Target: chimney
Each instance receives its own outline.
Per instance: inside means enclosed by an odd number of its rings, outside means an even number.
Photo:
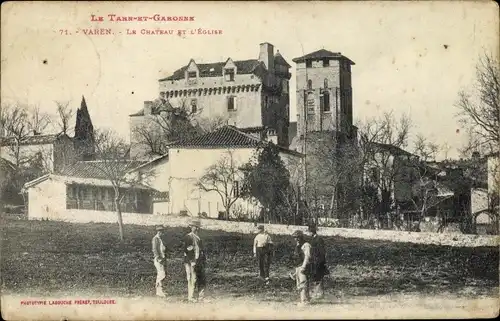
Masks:
[[[152,111],[153,101],[144,101],[144,115],[151,115]]]
[[[259,61],[263,62],[265,65],[269,72],[274,72],[274,47],[272,44],[265,42],[267,43],[261,43],[260,46]]]

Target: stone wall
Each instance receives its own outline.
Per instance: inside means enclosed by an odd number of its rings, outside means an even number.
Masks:
[[[498,246],[499,242],[498,236],[475,235],[454,235],[438,233],[410,232],[379,230],[347,229],[345,228],[319,228],[319,234],[325,236],[338,236],[348,238],[368,239],[419,244],[427,244],[463,247]],[[180,226],[186,226],[191,218],[185,217],[162,215],[141,214],[123,213],[123,218],[124,224],[131,224],[144,225],[148,226],[162,224],[175,227]],[[116,223],[116,214],[113,212],[102,212],[82,210],[67,210],[64,216],[59,213],[57,220],[78,223],[100,222],[109,223]],[[253,223],[243,222],[234,222],[209,219],[201,219],[202,229],[213,230],[222,230],[227,232],[248,233],[255,233],[255,227]],[[289,225],[267,224],[266,228],[271,234],[280,235],[291,235],[294,231],[298,229],[306,231],[306,227]]]

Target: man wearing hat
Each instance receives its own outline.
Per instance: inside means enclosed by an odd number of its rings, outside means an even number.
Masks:
[[[258,232],[254,239],[253,248],[253,255],[258,259],[259,265],[260,276],[267,284],[269,281],[269,272],[273,247],[273,243],[271,238],[269,234],[265,230],[263,225],[257,226]]]
[[[202,241],[198,235],[199,230],[201,225],[199,220],[192,220],[189,225],[191,232],[184,237],[184,262],[188,284],[188,298],[189,302],[196,302],[198,299],[202,299],[206,283],[205,274],[205,255]]]
[[[164,233],[164,226],[157,226],[156,229],[157,233],[155,235],[152,240],[152,249],[154,257],[154,265],[157,271],[156,286],[156,295],[161,297],[165,297],[165,294],[163,290],[164,281],[166,277],[165,266],[166,261],[165,254],[166,248],[163,242],[162,237]]]
[[[317,234],[317,229],[316,225],[309,225],[308,230],[311,234],[311,258],[312,268],[311,281],[312,293],[314,298],[319,298],[323,297],[324,293],[324,277],[329,274],[328,268],[326,264],[326,253],[324,240],[319,236]]]
[[[309,291],[309,285],[311,273],[311,245],[306,240],[303,232],[297,229],[292,235],[297,243],[297,252],[299,256],[299,266],[295,268],[295,273],[290,275],[296,282],[297,288],[300,292],[300,301],[299,305],[304,305],[309,304],[310,300]]]

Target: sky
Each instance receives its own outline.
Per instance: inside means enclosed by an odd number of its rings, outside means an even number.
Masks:
[[[117,3],[9,2],[2,5],[1,18],[1,94],[2,104],[16,101],[36,105],[48,113],[55,113],[55,101],[69,101],[74,110],[79,107],[81,96],[85,96],[94,127],[112,128],[125,138],[129,136],[128,115],[141,109],[145,100],[152,100],[158,96],[158,79],[167,76],[193,59],[199,63],[258,58],[260,42],[270,42],[292,66],[291,93],[295,92],[295,65],[291,59],[323,48],[335,52],[340,52],[356,63],[352,68],[353,110],[355,120],[361,121],[391,111],[397,116],[409,113],[413,123],[412,140],[419,132],[439,144],[450,146],[447,157],[456,157],[467,136],[464,129],[458,132],[456,101],[460,90],[470,88],[474,81],[476,63],[484,51],[498,56],[498,7],[492,2],[338,2],[127,2]],[[194,22],[137,21],[109,21],[108,14],[120,16],[194,16]],[[222,30],[222,34],[152,35],[140,35],[141,30],[154,28],[178,30]],[[111,28],[114,35],[85,35],[84,29]],[[295,95],[291,95],[291,121],[296,119]],[[105,17],[103,22],[91,21],[91,14]],[[136,35],[127,35],[127,29],[137,31]]]

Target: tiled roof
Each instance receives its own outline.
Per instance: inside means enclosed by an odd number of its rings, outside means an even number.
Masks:
[[[47,174],[34,180],[25,183],[22,189],[23,192],[27,192],[30,188],[35,186],[49,179],[61,182],[67,185],[74,184],[88,185],[95,186],[108,187],[112,187],[112,183],[109,179],[95,178],[68,176],[59,175],[51,174]],[[141,184],[132,184],[124,182],[119,185],[123,188],[128,188],[148,190],[155,190],[148,186]]]
[[[21,142],[21,145],[35,145],[50,144],[55,142],[61,135],[62,134],[50,134],[48,135],[38,135],[28,136],[24,138]],[[13,145],[17,142],[16,141],[14,137],[4,137],[0,138],[0,146],[8,146]]]
[[[176,141],[168,147],[173,148],[249,148],[255,148],[268,144],[268,142],[257,138],[248,133],[246,133],[239,129],[231,125],[227,125],[213,132],[196,137],[192,139]],[[280,146],[276,146],[280,151],[286,153],[301,157],[305,155],[300,153]]]
[[[199,71],[199,77],[215,77],[222,76],[222,71],[227,62],[218,62],[214,63],[202,64],[197,64]],[[247,60],[233,61],[237,69],[237,74],[249,74],[253,72],[256,66],[260,65],[260,61],[256,59]],[[170,76],[159,80],[159,81],[184,79],[186,70],[188,66],[187,65],[177,70]]]
[[[233,126],[226,125],[226,126],[220,128],[213,132],[189,139],[185,140],[181,140],[173,143],[170,147],[198,148],[219,147],[241,147],[246,148],[257,147],[261,145],[261,141],[237,129]]]
[[[65,176],[85,178],[108,179],[106,172],[110,172],[105,170],[107,167],[106,163],[99,161],[81,161],[64,168],[60,173],[60,175]],[[123,161],[117,162],[112,166],[117,166],[115,171],[118,173],[124,173],[131,169],[135,168],[145,163],[145,161]]]
[[[346,60],[351,63],[350,64],[354,65],[354,62],[349,59],[338,52],[333,52],[323,49],[321,49],[316,51],[297,58],[292,59],[292,61],[296,63],[306,61],[304,60],[311,59],[318,59],[327,58],[342,59]]]
[[[241,128],[236,128],[240,131],[246,133],[259,133],[265,130],[265,127],[263,126],[257,126],[253,127],[249,127]]]

